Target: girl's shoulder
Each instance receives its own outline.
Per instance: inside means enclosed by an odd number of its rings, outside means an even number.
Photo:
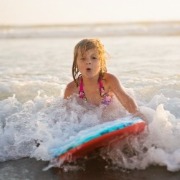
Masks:
[[[69,83],[68,83],[65,90],[64,97],[65,98],[69,97],[75,93],[79,92],[78,91],[78,88],[75,82],[73,81]]]
[[[105,73],[103,79],[105,87],[110,89],[114,91],[118,89],[121,90],[123,89],[123,87],[120,80],[119,81],[119,77],[118,79],[115,75],[109,73]]]
[[[76,83],[73,81],[71,81],[71,82],[67,84],[67,88],[69,89],[73,89],[77,87]]]
[[[103,81],[104,79],[105,83],[110,84],[110,83],[118,81],[117,77],[114,75],[110,73],[104,73],[102,79]]]

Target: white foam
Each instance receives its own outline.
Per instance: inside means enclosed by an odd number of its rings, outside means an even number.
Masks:
[[[117,101],[108,109],[97,108],[80,103],[76,98],[68,102],[62,99],[65,85],[72,80],[71,73],[71,66],[73,57],[72,53],[74,45],[80,40],[77,38],[65,38],[57,39],[53,39],[9,39],[0,41],[0,49],[2,49],[0,61],[0,123],[0,161],[25,157],[33,157],[37,159],[50,160],[51,156],[49,149],[57,146],[83,129],[99,124],[102,120],[107,121],[115,119],[120,116],[124,116],[126,113],[122,107]],[[179,159],[180,119],[179,64],[179,54],[180,40],[178,36],[174,37],[116,37],[116,41],[111,37],[107,37],[101,38],[108,52],[113,56],[108,62],[108,72],[115,74],[126,88],[130,95],[134,97],[139,105],[141,110],[147,118],[149,126],[146,132],[140,136],[128,141],[130,148],[130,153],[123,153],[123,149],[125,145],[120,144],[107,153],[117,167],[138,168],[143,169],[150,165],[154,164],[166,166],[168,170],[175,171],[179,169]]]
[[[56,147],[67,139],[74,136],[79,131],[92,126],[101,122],[102,114],[102,108],[93,107],[79,104],[78,99],[74,98],[70,101],[64,100],[61,98],[56,98],[45,96],[38,95],[34,100],[30,100],[24,103],[20,103],[14,96],[5,100],[1,101],[1,135],[0,146],[2,147],[0,150],[0,160],[2,161],[10,159],[15,159],[25,157],[35,157],[36,159],[47,160],[51,159],[50,149]],[[134,139],[129,143],[136,152],[134,156],[129,157],[125,154],[123,154],[122,145],[117,146],[107,153],[109,158],[111,158],[113,163],[119,166],[127,168],[145,168],[152,164],[167,166],[168,170],[175,171],[180,169],[179,161],[180,145],[180,120],[178,119],[168,111],[164,109],[162,104],[157,106],[156,110],[146,107],[141,107],[141,111],[143,111],[147,118],[149,123],[148,128],[144,135],[141,136]]]
[[[176,119],[169,111],[163,109],[163,105],[159,105],[156,110],[156,112],[152,114],[152,120],[149,124],[146,133],[145,131],[143,136],[142,134],[138,137],[130,139],[129,146],[129,152],[132,148],[133,150],[132,156],[131,153],[132,152],[124,153],[123,152],[124,145],[120,144],[113,148],[108,154],[114,164],[121,167],[134,169],[137,168],[143,169],[151,165],[156,165],[167,166],[167,169],[171,171],[176,171],[180,169],[180,163],[179,159],[180,155],[180,140],[179,142],[180,134],[180,119]]]

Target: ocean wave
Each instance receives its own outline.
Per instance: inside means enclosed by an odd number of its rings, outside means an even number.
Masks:
[[[152,35],[159,36],[175,36],[180,35],[180,22],[144,22],[140,23],[135,23],[113,24],[104,24],[70,25],[55,25],[50,26],[46,25],[42,26],[7,26],[0,26],[0,38],[56,38],[61,37],[59,38],[68,37],[75,37],[94,36],[98,37],[111,36],[148,36]]]

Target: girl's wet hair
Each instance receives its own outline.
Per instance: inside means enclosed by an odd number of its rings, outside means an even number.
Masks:
[[[79,70],[77,65],[77,61],[78,53],[81,53],[82,55],[87,51],[91,49],[96,49],[98,52],[99,57],[101,64],[100,76],[103,76],[104,73],[107,72],[106,63],[107,54],[104,48],[104,45],[99,41],[101,40],[95,39],[84,39],[77,43],[74,49],[74,58],[72,68],[72,72],[73,78],[77,86],[78,86],[78,82]]]

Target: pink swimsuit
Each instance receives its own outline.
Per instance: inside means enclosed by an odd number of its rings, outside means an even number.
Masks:
[[[98,81],[99,85],[99,89],[100,95],[102,98],[101,103],[105,105],[109,105],[111,103],[112,99],[112,98],[109,94],[105,92],[103,84],[101,79],[100,77]],[[87,100],[87,98],[86,98],[83,86],[83,81],[82,77],[80,77],[81,79],[80,78],[79,93],[79,98],[84,99],[86,102]]]

